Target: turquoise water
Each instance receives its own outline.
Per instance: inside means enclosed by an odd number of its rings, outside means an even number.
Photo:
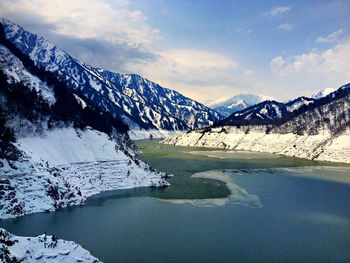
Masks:
[[[45,232],[56,235],[60,238],[76,241],[104,262],[350,262],[350,167],[334,166],[324,166],[325,164],[291,158],[280,158],[270,155],[209,151],[204,149],[194,149],[159,145],[155,142],[139,142],[138,144],[143,151],[141,158],[147,161],[156,168],[172,173],[176,176],[170,179],[172,186],[165,189],[137,189],[108,192],[88,199],[85,206],[66,208],[53,213],[39,213],[16,219],[0,221],[0,226],[18,235],[36,235]],[[193,173],[200,177],[193,178]]]

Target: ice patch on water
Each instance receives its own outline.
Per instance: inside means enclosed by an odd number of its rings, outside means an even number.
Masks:
[[[224,182],[231,193],[228,197],[224,198],[219,198],[197,199],[169,199],[171,200],[162,199],[162,201],[170,202],[176,204],[189,204],[195,206],[202,206],[206,207],[215,206],[223,206],[231,203],[234,204],[239,204],[251,207],[260,208],[263,206],[258,196],[251,194],[245,189],[236,184],[233,180],[230,172],[228,172],[221,170],[215,170],[213,171],[207,171],[194,174],[192,177],[195,178],[211,179],[218,180]]]
[[[211,151],[192,151],[186,152],[189,154],[199,156],[203,156],[211,158],[226,159],[273,159],[280,158],[280,156],[269,153],[256,152],[244,151],[227,151],[213,150]]]

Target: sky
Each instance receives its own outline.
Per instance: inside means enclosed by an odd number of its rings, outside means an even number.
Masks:
[[[185,0],[56,0],[0,0],[0,16],[20,25],[30,31],[38,34],[51,41],[74,57],[91,65],[122,73],[136,73],[169,88],[177,90],[187,96],[209,105],[241,93],[249,93],[266,95],[283,101],[303,95],[309,96],[313,93],[325,88],[336,88],[350,81],[350,1],[314,0],[304,1],[273,1]]]

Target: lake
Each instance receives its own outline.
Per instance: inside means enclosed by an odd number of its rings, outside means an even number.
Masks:
[[[172,185],[166,189],[144,188],[108,192],[89,198],[84,206],[70,207],[51,213],[38,213],[15,219],[0,221],[0,226],[17,235],[34,236],[42,233],[55,234],[60,238],[77,242],[101,260],[105,262],[350,262],[350,167],[343,165],[333,165],[294,158],[281,157],[270,154],[211,150],[198,148],[189,148],[161,145],[156,141],[139,141],[138,145],[143,152],[140,157],[154,167],[175,175],[168,180]]]

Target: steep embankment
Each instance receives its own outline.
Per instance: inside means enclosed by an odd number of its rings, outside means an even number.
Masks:
[[[253,151],[266,152],[315,160],[350,163],[350,86],[346,85],[329,95],[322,101],[318,102],[319,105],[313,106],[280,125],[250,126],[235,127],[233,126],[227,126],[203,129],[190,132],[186,134],[167,138],[161,143],[183,146],[194,146]]]
[[[138,187],[163,186],[169,185],[163,178],[167,174],[158,172],[142,162],[131,156],[121,148],[115,140],[106,134],[89,128],[82,130],[69,127],[47,131],[41,136],[29,136],[18,139],[14,144],[21,155],[16,161],[5,159],[0,159],[0,171],[1,175],[0,186],[0,218],[9,218],[37,212],[52,211],[63,207],[82,204],[88,197],[103,191],[114,190]]]

